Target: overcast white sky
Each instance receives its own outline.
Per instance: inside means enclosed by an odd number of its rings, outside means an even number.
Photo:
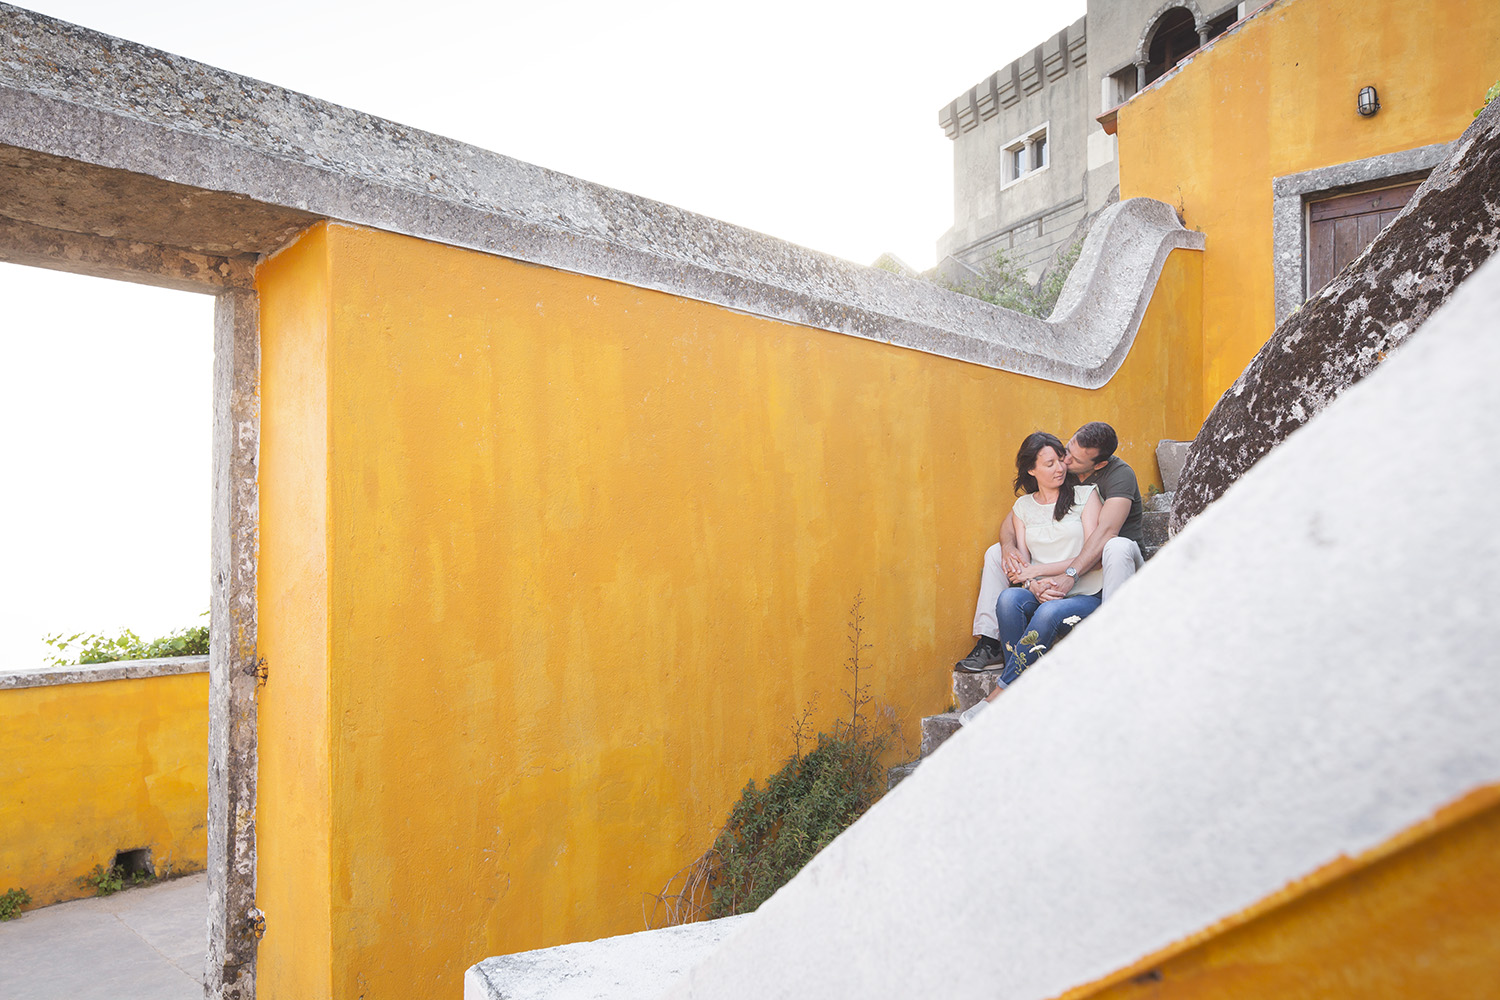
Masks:
[[[1085,0],[954,2],[927,7],[775,0],[742,6],[700,3],[315,3],[265,0],[251,8],[224,8],[177,0],[30,0],[31,9],[595,181],[736,223],[865,264],[889,249],[919,269],[933,265],[937,238],[951,223],[951,145],[936,124],[938,107],[1084,13]],[[0,264],[0,462],[8,481],[0,496],[0,670],[29,667],[41,657],[43,633],[130,627],[154,634],[192,623],[207,606],[211,299]]]

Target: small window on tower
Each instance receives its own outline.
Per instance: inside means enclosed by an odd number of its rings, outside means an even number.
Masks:
[[[1004,184],[1008,185],[1024,178],[1047,166],[1050,161],[1049,138],[1049,126],[1043,126],[1013,140],[1004,147],[1003,160]]]

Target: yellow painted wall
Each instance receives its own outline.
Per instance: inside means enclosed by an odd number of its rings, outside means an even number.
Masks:
[[[1067,993],[1064,1000],[1315,1000],[1327,998],[1492,1000],[1500,990],[1500,787],[1480,790],[1365,856],[1340,859],[1255,908],[1162,955],[1152,956],[1103,982]]]
[[[94,894],[77,881],[98,865],[109,867],[118,851],[149,847],[158,871],[195,872],[206,866],[208,674],[197,673],[0,690],[0,893],[12,888],[26,888],[36,906]]]
[[[947,707],[950,663],[967,650],[980,558],[1009,506],[1013,451],[1024,433],[1106,418],[1122,431],[1123,455],[1151,480],[1155,442],[1197,431],[1200,255],[1174,251],[1127,362],[1107,388],[1092,393],[855,338],[772,321],[681,298],[384,233],[320,225],[261,269],[263,376],[259,641],[271,673],[260,698],[259,902],[268,919],[259,959],[261,997],[460,996],[463,970],[482,957],[643,929],[643,902],[709,845],[746,779],[766,777],[792,749],[787,726],[815,695],[825,724],[842,703],[848,607],[864,594],[872,694],[894,712],[914,750],[919,717]]]
[[[267,682],[257,690],[258,761],[256,906],[268,915],[264,948],[270,955],[289,950],[299,960],[257,963],[258,997],[330,997],[333,942],[330,870],[331,815],[330,696],[327,494],[329,268],[325,230],[321,225],[261,268],[263,287],[275,290],[261,299],[261,454],[259,468],[260,557],[257,574],[258,652],[266,662]]]
[[[1500,75],[1500,3],[1486,0],[1280,0],[1195,57],[1185,69],[1133,98],[1119,112],[1120,197],[1151,196],[1179,207],[1187,225],[1207,236],[1203,265],[1204,395],[1204,416],[1273,332],[1275,323],[1272,239],[1272,178],[1457,138],[1470,121],[1486,90]],[[1373,118],[1361,118],[1354,109],[1360,87],[1376,86],[1383,108]]]

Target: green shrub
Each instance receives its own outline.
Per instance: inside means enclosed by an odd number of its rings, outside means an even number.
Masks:
[[[1042,318],[1050,317],[1068,277],[1081,254],[1082,241],[1075,241],[1059,256],[1053,270],[1043,278],[1035,292],[1033,302],[1036,315]]]
[[[1051,315],[1063,287],[1081,253],[1082,241],[1074,241],[1057,259],[1056,264],[1034,289],[1029,282],[1024,269],[1004,251],[998,251],[979,267],[979,275],[961,283],[941,282],[950,290],[981,299],[1004,308],[1045,319]]]
[[[116,661],[206,655],[209,651],[209,626],[205,624],[181,629],[154,640],[146,641],[129,629],[123,629],[114,636],[97,633],[77,633],[66,638],[59,634],[45,636],[44,641],[59,652],[47,660],[54,666],[94,664]]]
[[[28,891],[23,888],[13,888],[0,895],[0,921],[16,919],[21,915],[21,908],[32,901]]]
[[[1500,81],[1496,81],[1488,90],[1484,96],[1483,104],[1474,113],[1473,117],[1477,118],[1491,102],[1500,96]]]
[[[673,925],[705,917],[717,917],[753,911],[877,801],[886,788],[885,755],[896,743],[897,733],[893,722],[871,718],[869,686],[861,678],[867,668],[861,656],[873,646],[864,642],[863,596],[855,597],[847,629],[852,652],[844,667],[851,677],[846,696],[848,715],[834,720],[832,731],[813,735],[810,721],[816,705],[809,705],[791,729],[795,752],[761,787],[753,779],[747,784],[712,848],[668,882],[646,921],[648,927]]]
[[[93,888],[96,896],[108,896],[120,891],[125,887],[125,875],[122,869],[118,866],[113,865],[107,869],[101,864],[96,864],[90,872],[78,880],[81,886]]]
[[[879,798],[884,786],[880,746],[840,725],[839,732],[818,734],[816,745],[808,754],[792,758],[759,789],[753,780],[745,787],[713,849],[721,861],[712,891],[711,918],[753,911],[799,871],[820,851],[863,814]]]

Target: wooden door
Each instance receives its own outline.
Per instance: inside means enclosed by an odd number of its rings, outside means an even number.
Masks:
[[[1307,294],[1309,298],[1324,287],[1342,268],[1355,259],[1395,217],[1416,190],[1420,182],[1314,201],[1309,204]]]

